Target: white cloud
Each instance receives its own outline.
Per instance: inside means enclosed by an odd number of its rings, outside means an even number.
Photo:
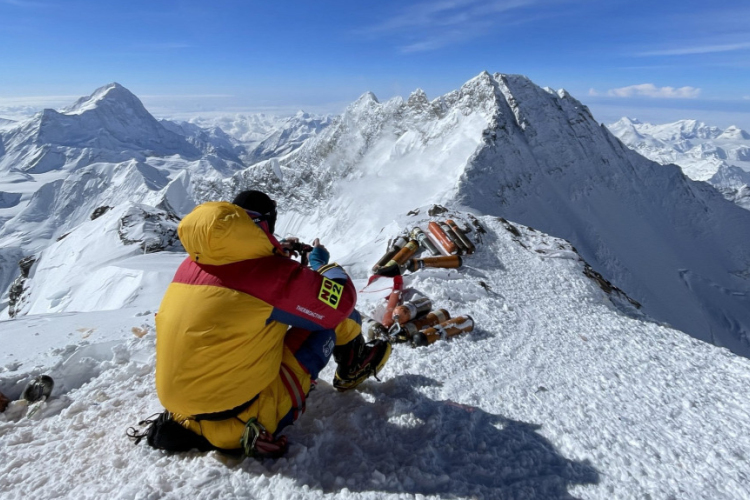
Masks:
[[[593,88],[589,90],[589,96],[600,96],[619,97],[623,98],[640,97],[687,99],[696,99],[700,94],[702,89],[688,86],[678,88],[670,87],[658,87],[650,83],[646,83],[607,90],[606,93],[599,93]]]
[[[425,2],[409,5],[394,16],[360,31],[362,35],[395,38],[401,51],[405,53],[422,52],[434,50],[480,37],[501,25],[507,25],[525,21],[517,17],[526,8],[550,3],[552,0],[438,0],[431,2]]]
[[[734,43],[732,44],[710,45],[687,47],[674,49],[660,50],[642,52],[636,55],[645,57],[652,56],[688,55],[728,52],[749,49],[750,49],[750,43]]]

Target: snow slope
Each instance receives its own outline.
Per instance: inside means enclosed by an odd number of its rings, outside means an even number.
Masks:
[[[0,487],[7,499],[36,498],[378,498],[690,498],[735,499],[749,496],[747,455],[750,405],[746,396],[750,362],[642,318],[622,297],[607,294],[583,273],[585,266],[569,244],[528,228],[487,216],[478,218],[483,234],[472,233],[479,250],[460,270],[423,270],[406,277],[407,292],[423,294],[455,314],[470,313],[479,327],[472,334],[418,349],[397,345],[380,381],[367,381],[360,391],[339,395],[329,384],[333,371],[327,368],[303,418],[287,432],[292,443],[288,456],[276,461],[236,461],[214,453],[165,454],[128,441],[124,429],[160,408],[153,389],[154,351],[153,312],[182,254],[167,252],[134,257],[120,265],[123,275],[135,269],[159,276],[160,285],[143,293],[152,303],[105,312],[29,316],[1,324],[0,341],[9,348],[0,353],[2,389],[15,396],[32,374],[51,373],[58,382],[52,397],[29,419],[26,408],[17,404],[0,417],[0,448],[6,458],[0,466]],[[370,315],[378,312],[387,283],[376,282],[360,292],[359,307]],[[426,226],[427,216],[401,216],[393,229]],[[368,244],[351,253],[352,261],[370,265]],[[448,213],[462,224],[472,224],[468,213]],[[359,287],[365,287],[364,274],[357,273]]]
[[[750,356],[750,214],[729,202],[710,186],[686,178],[676,166],[661,166],[629,150],[593,118],[587,108],[566,92],[542,89],[523,76],[483,73],[455,91],[430,101],[421,90],[414,93],[407,101],[397,98],[381,103],[369,93],[348,107],[341,119],[291,154],[274,161],[261,162],[222,183],[198,189],[196,196],[201,199],[231,199],[238,190],[253,186],[274,194],[284,215],[279,228],[310,239],[320,234],[336,251],[345,252],[360,235],[374,233],[389,225],[393,213],[405,213],[413,207],[432,203],[461,205],[481,213],[501,216],[569,240],[596,270],[642,304],[646,314],[701,339]]]

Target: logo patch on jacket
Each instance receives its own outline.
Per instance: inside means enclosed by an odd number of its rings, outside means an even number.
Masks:
[[[338,307],[343,292],[344,286],[326,278],[323,279],[318,299],[335,309]]]

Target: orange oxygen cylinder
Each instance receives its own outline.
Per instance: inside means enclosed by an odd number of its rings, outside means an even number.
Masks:
[[[466,246],[468,254],[472,254],[476,251],[476,247],[471,241],[463,230],[452,220],[448,219],[445,223],[453,230],[456,235],[463,243]]]
[[[394,257],[398,252],[400,250],[406,245],[408,240],[405,236],[399,236],[391,245],[387,251],[375,265],[373,266],[372,271],[375,272],[382,267]]]
[[[407,322],[401,325],[401,331],[407,338],[411,338],[418,333],[421,329],[439,324],[450,319],[450,313],[444,309],[440,309],[429,313],[427,315],[421,318]]]
[[[415,346],[423,346],[431,344],[439,340],[444,340],[463,333],[472,331],[474,328],[474,321],[469,315],[457,317],[434,326],[425,329],[417,333],[411,340]]]
[[[393,265],[402,266],[411,257],[416,253],[419,248],[419,243],[415,240],[410,240],[399,252],[394,255],[390,261],[386,263],[383,267],[386,268]]]
[[[412,272],[425,268],[459,268],[462,264],[462,258],[457,255],[452,255],[450,256],[442,256],[411,259],[407,264],[407,269]]]
[[[443,247],[448,254],[453,254],[457,252],[456,246],[445,233],[445,232],[436,222],[432,221],[428,223],[428,229],[433,235],[441,246]]]
[[[444,231],[448,237],[456,246],[458,250],[458,255],[466,253],[467,249],[463,242],[462,242],[447,223],[443,222],[438,224]]]
[[[390,328],[394,324],[393,313],[394,309],[397,307],[400,300],[403,287],[403,281],[400,275],[394,278],[393,289],[390,295],[389,295],[386,307],[382,321],[382,325],[386,328]]]
[[[393,320],[399,324],[403,324],[418,317],[418,316],[430,311],[432,307],[432,303],[430,299],[425,297],[423,297],[405,303],[393,309]]]

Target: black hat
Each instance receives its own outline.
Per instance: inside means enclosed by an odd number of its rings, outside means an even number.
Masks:
[[[269,232],[273,234],[275,228],[275,224],[277,216],[276,207],[276,202],[269,197],[264,192],[253,190],[247,190],[239,193],[235,198],[232,203],[239,206],[244,209],[261,214],[253,219],[257,223],[267,220]]]

